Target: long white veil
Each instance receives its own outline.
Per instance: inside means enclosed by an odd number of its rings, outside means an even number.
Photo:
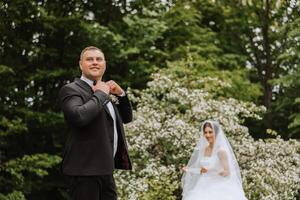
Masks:
[[[219,151],[226,152],[229,167],[229,171],[230,175],[229,174],[230,183],[238,187],[243,194],[244,194],[242,186],[242,181],[239,166],[233,151],[230,144],[225,135],[219,123],[211,120],[203,121],[200,132],[200,137],[199,141],[195,147],[190,159],[187,165],[187,171],[183,173],[182,182],[182,187],[183,191],[182,195],[184,196],[190,192],[197,184],[198,180],[202,178],[200,171],[201,166],[200,162],[204,155],[205,148],[208,146],[208,142],[203,133],[204,132],[203,128],[205,123],[210,123],[215,133],[215,143],[213,147],[212,154],[211,156],[218,155]],[[198,173],[191,173],[193,171],[188,169],[197,169]]]

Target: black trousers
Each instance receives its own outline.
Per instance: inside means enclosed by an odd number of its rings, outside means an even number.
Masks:
[[[110,175],[88,176],[66,176],[66,180],[69,194],[71,198],[71,200],[117,200],[116,185],[112,174]]]

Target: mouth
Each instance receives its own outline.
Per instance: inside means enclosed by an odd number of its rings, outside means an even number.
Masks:
[[[98,67],[93,67],[89,69],[95,71],[100,70],[100,68]]]

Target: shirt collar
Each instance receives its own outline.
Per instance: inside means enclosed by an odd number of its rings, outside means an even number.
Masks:
[[[92,87],[93,86],[93,82],[95,82],[87,78],[82,74],[80,79],[82,80]]]

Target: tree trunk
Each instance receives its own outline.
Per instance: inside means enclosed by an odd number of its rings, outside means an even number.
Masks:
[[[265,57],[266,63],[264,69],[265,67],[265,78],[264,83],[265,95],[264,102],[265,106],[269,109],[271,105],[272,95],[272,88],[268,81],[272,79],[272,60],[270,43],[269,32],[269,14],[270,10],[269,5],[269,0],[266,0],[266,9],[264,13],[263,14],[263,22],[262,31],[264,40],[264,49],[266,54]]]
[[[269,0],[265,0],[265,10],[264,7],[261,14],[262,24],[263,44],[265,53],[265,57],[264,72],[265,72],[263,82],[264,94],[264,98],[263,100],[265,105],[267,109],[267,113],[265,119],[265,124],[266,128],[270,128],[271,127],[272,117],[271,113],[272,93],[272,87],[270,83],[269,82],[273,77],[273,69],[272,62],[271,47],[270,43],[269,30],[270,26],[269,24],[270,18],[269,20],[270,8],[270,4]]]

